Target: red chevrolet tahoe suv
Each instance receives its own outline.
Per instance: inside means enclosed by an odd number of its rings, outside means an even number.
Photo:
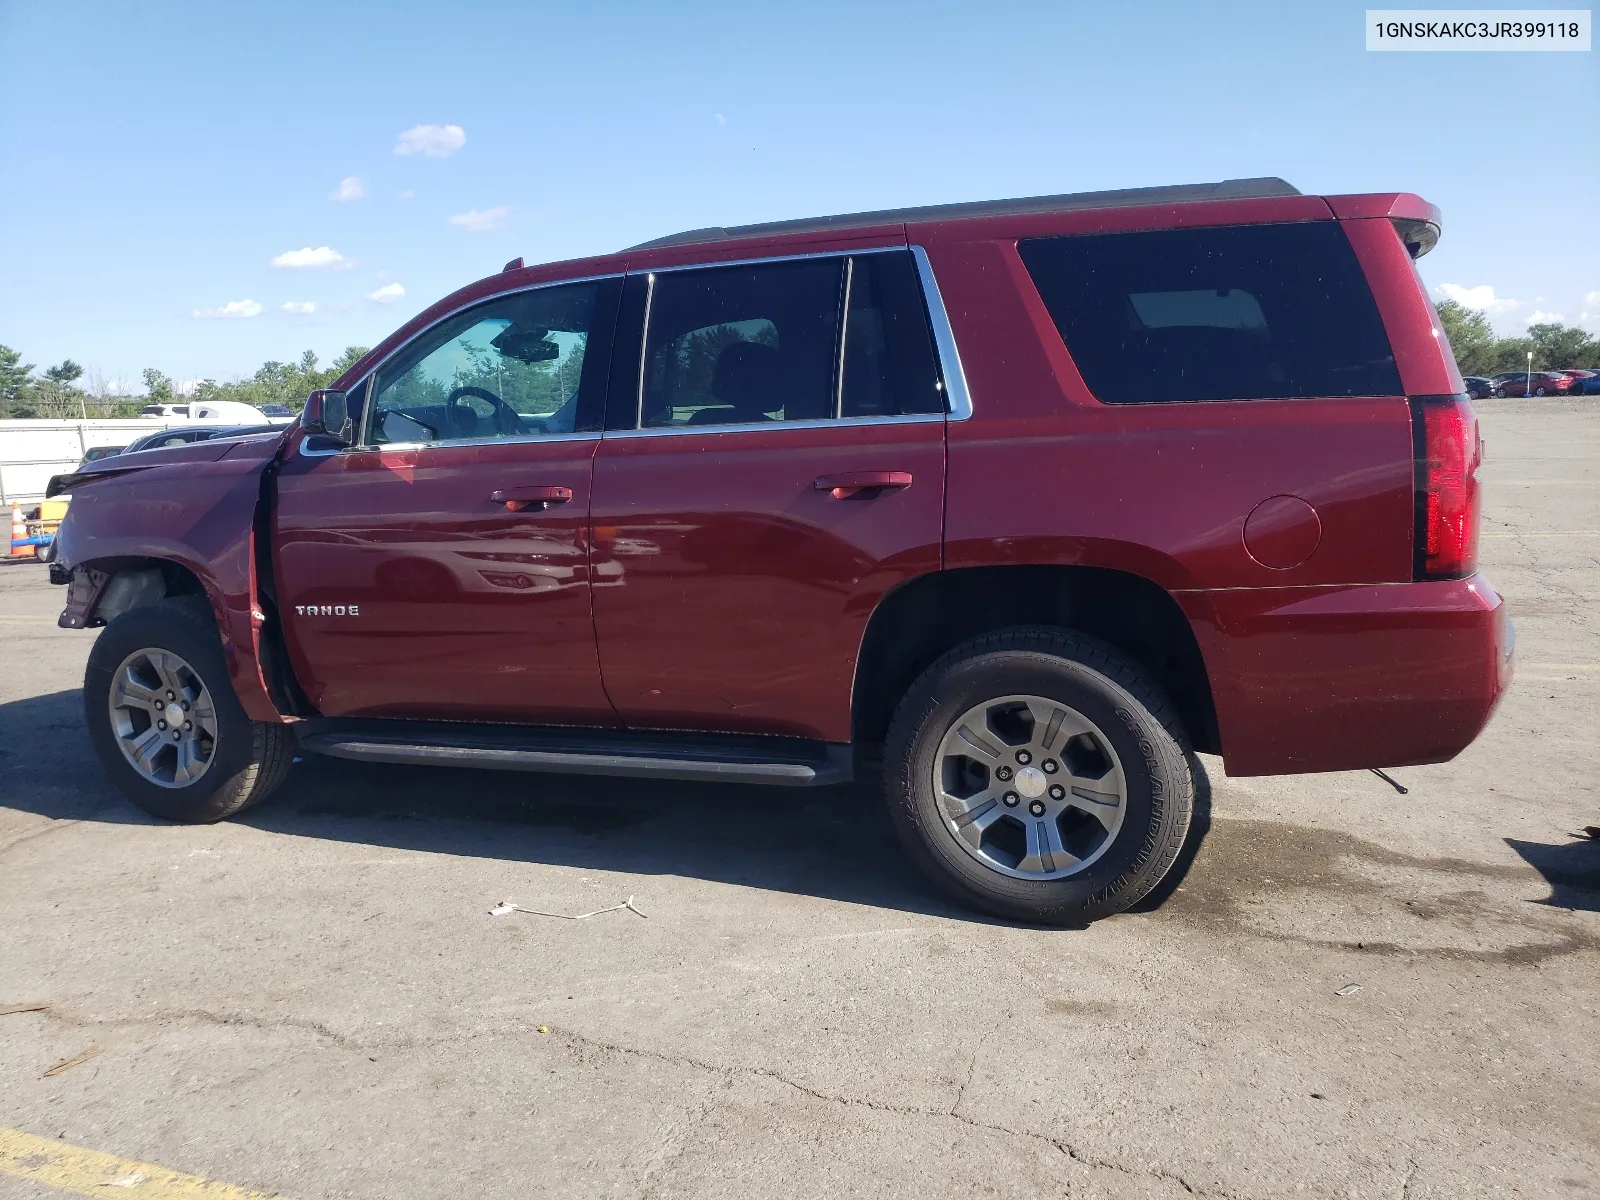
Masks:
[[[1512,641],[1501,598],[1477,571],[1479,431],[1452,354],[1412,262],[1438,238],[1439,212],[1413,194],[1311,196],[1272,179],[911,209],[683,233],[602,258],[505,270],[435,304],[364,357],[277,439],[221,440],[88,464],[52,485],[72,495],[56,576],[72,584],[62,626],[102,625],[83,687],[89,732],[104,766],[134,803],[165,819],[213,822],[263,797],[283,780],[295,749],[370,761],[816,786],[879,768],[906,849],[939,885],[988,912],[1034,921],[1077,922],[1126,909],[1158,884],[1184,845],[1195,799],[1196,751],[1220,754],[1232,776],[1444,762],[1481,732],[1511,676]]]

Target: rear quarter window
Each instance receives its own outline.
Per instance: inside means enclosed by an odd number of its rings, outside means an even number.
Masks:
[[[1104,403],[1136,403],[1403,394],[1393,353],[1375,303],[1349,241],[1334,221],[1271,225],[1218,227],[1054,237],[1021,241],[1018,250],[1067,348],[1092,392]]]

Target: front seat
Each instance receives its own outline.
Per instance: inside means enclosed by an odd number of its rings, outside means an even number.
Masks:
[[[701,410],[689,419],[689,424],[723,424],[765,422],[771,420],[767,411],[782,406],[783,394],[782,358],[779,351],[767,344],[743,341],[728,345],[720,352],[714,370],[710,390],[722,406]]]

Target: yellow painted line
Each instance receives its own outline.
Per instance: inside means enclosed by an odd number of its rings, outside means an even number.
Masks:
[[[190,1175],[160,1166],[124,1158],[11,1129],[0,1128],[0,1174],[23,1178],[101,1200],[125,1194],[151,1200],[268,1200],[273,1194],[259,1192]]]

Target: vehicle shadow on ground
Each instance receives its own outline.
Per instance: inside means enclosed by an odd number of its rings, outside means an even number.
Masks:
[[[987,919],[935,892],[904,855],[884,806],[880,781],[871,775],[848,785],[806,789],[366,764],[307,755],[297,762],[279,791],[235,820],[269,832],[386,847],[650,875],[668,874],[971,921]],[[0,727],[12,734],[0,753],[0,794],[8,806],[53,818],[131,824],[156,823],[121,797],[106,778],[87,741],[79,691],[66,691],[0,705]],[[1195,820],[1173,872],[1136,911],[1159,908],[1181,884],[1210,828],[1210,786],[1202,773]]]
[[[1569,842],[1558,844],[1544,844],[1505,839],[1506,844],[1541,874],[1551,888],[1551,896],[1539,903],[1575,911],[1600,911],[1600,841],[1586,838],[1578,838]]]

